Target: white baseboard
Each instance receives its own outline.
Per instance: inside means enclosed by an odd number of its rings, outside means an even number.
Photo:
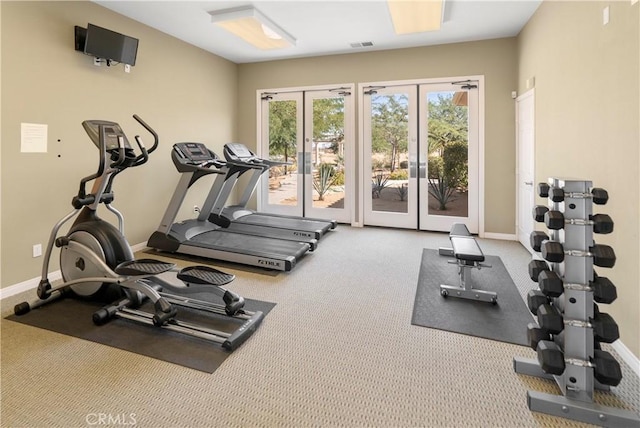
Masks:
[[[513,241],[517,240],[517,236],[514,234],[508,234],[492,233],[488,232],[490,233],[485,233],[480,237],[482,238],[491,239],[502,240],[506,240]]]
[[[0,300],[13,296],[17,294],[37,288],[42,277],[37,277],[19,283],[11,286],[0,289]],[[52,282],[58,280],[62,278],[61,271],[59,270],[54,272],[49,273],[49,280]]]
[[[631,368],[640,379],[640,360],[619,340],[618,340],[611,344],[613,348],[620,356]]]
[[[37,288],[41,279],[40,277],[36,277],[4,288],[0,288],[0,300],[10,297],[23,292]],[[52,282],[62,279],[62,275],[60,270],[56,270],[58,271],[50,272],[48,277],[51,283]],[[135,252],[143,250],[147,248],[146,243],[139,243],[131,247],[132,251]]]
[[[135,252],[143,250],[147,248],[146,241],[145,243],[141,243],[131,246],[132,252],[136,253]]]

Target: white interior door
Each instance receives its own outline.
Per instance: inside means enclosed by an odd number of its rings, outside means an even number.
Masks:
[[[517,160],[517,181],[516,185],[517,193],[517,231],[518,239],[524,247],[531,251],[529,240],[530,233],[534,230],[534,221],[532,217],[532,212],[535,201],[535,175],[534,170],[535,162],[534,105],[534,90],[532,89],[516,98]]]
[[[403,228],[417,228],[417,198],[418,194],[417,183],[417,87],[413,85],[369,89],[364,91],[362,112],[363,116],[363,187],[361,193],[364,200],[363,220],[366,225],[385,226]]]
[[[469,81],[464,84],[456,83],[424,84],[420,85],[419,95],[420,103],[419,186],[420,192],[419,196],[420,204],[419,228],[423,230],[442,231],[449,231],[454,223],[465,223],[471,233],[479,233],[479,138],[479,97],[477,84]]]

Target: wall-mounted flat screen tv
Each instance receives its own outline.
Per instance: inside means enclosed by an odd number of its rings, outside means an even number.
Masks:
[[[75,26],[75,48],[89,55],[102,59],[127,64],[134,66],[136,61],[138,43],[138,39],[121,34],[89,23],[87,29]]]

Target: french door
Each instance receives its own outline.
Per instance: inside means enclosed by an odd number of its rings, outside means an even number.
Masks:
[[[348,224],[352,219],[354,174],[353,161],[354,153],[352,87],[343,88],[261,94],[261,136],[258,151],[260,157],[283,163],[279,166],[272,167],[267,178],[261,179],[261,190],[258,195],[258,209],[264,212],[335,220]]]
[[[406,85],[364,86],[362,91],[363,139],[362,178],[364,203],[363,214],[364,224],[438,231],[449,231],[453,223],[464,222],[472,233],[479,233],[479,155],[480,131],[478,81],[465,80],[464,82],[426,83]],[[370,185],[371,191],[365,190]]]
[[[363,107],[365,122],[363,137],[365,144],[363,153],[364,169],[364,224],[408,228],[416,228],[418,217],[418,187],[417,170],[418,138],[417,91],[415,85],[370,89],[364,92]],[[371,188],[369,192],[367,186]]]

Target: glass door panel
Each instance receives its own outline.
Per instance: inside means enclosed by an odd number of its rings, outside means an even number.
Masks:
[[[420,229],[449,231],[453,223],[460,222],[465,223],[472,233],[477,233],[478,215],[478,187],[477,183],[478,171],[478,97],[476,88],[464,89],[452,84],[420,84],[420,162],[421,166],[420,177]]]
[[[364,190],[364,223],[370,225],[415,228],[417,221],[417,182],[415,168],[417,153],[417,111],[415,86],[398,86],[378,89],[365,92],[363,109],[364,121]],[[370,191],[365,188],[370,186]]]
[[[354,149],[352,96],[349,87],[337,90],[314,90],[264,95],[261,106],[261,156],[285,165],[270,168],[268,180],[263,177],[258,198],[258,209],[270,213],[334,220],[345,223],[351,222],[353,202],[354,170],[353,163]]]
[[[352,164],[353,142],[353,135],[351,131],[352,120],[352,98],[349,93],[336,91],[310,91],[305,93],[305,153],[310,159],[307,164],[311,166],[305,182],[305,200],[305,215],[309,217],[332,219],[342,222],[351,222],[351,188],[353,180],[353,170],[346,167]]]
[[[261,157],[285,163],[281,166],[273,167],[269,170],[268,180],[262,179],[259,195],[259,209],[273,213],[302,216],[303,212],[303,188],[302,143],[303,129],[302,122],[303,114],[301,93],[287,93],[270,95],[263,98],[262,105],[262,138]]]

